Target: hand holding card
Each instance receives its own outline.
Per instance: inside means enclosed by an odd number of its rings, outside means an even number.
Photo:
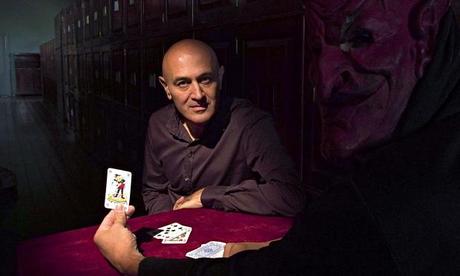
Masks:
[[[132,175],[131,172],[112,168],[109,168],[107,171],[106,189],[105,196],[105,200],[104,207],[110,209],[114,209],[119,204],[124,205],[126,211],[128,209],[130,197],[131,185],[131,179]]]

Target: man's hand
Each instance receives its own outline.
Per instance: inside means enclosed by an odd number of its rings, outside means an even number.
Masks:
[[[136,239],[135,235],[126,228],[126,223],[127,217],[131,216],[135,210],[133,206],[129,206],[127,213],[125,214],[123,205],[119,205],[115,210],[111,210],[106,216],[100,225],[94,236],[94,241],[99,249],[106,259],[108,259],[113,266],[118,269],[121,273],[131,275],[137,275],[140,261],[145,258],[137,249]]]
[[[190,208],[202,208],[203,206],[201,200],[201,196],[204,189],[205,188],[203,188],[196,191],[190,195],[185,197],[181,197],[176,201],[174,205],[173,210],[176,210]]]

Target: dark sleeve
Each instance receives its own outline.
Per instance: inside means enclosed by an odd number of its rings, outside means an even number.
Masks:
[[[144,259],[140,264],[138,273],[140,276],[145,275],[165,275],[172,276],[176,275],[180,276],[187,275],[201,275],[203,276],[208,275],[212,276],[217,275],[223,276],[230,275],[229,264],[228,259],[221,258],[217,259],[162,259],[150,257]]]
[[[297,216],[294,225],[281,241],[272,242],[269,246],[256,251],[245,251],[228,258],[215,259],[179,260],[168,260],[148,258],[141,263],[139,269],[141,275],[375,275],[399,275],[399,272],[380,230],[374,222],[373,217],[359,196],[350,185],[338,185],[306,208]]]
[[[168,190],[169,182],[163,173],[162,165],[154,153],[152,146],[152,132],[149,126],[145,144],[144,163],[143,180],[142,193],[145,206],[149,214],[151,214],[171,210],[173,205],[168,194]]]
[[[260,175],[260,179],[249,179],[245,180],[240,183],[231,183],[227,186],[209,186],[204,189],[201,200],[205,207],[210,208],[223,209],[227,211],[240,211],[266,215],[274,215],[293,216],[301,210],[305,202],[305,193],[296,169],[292,161],[283,146],[282,146],[272,122],[271,117],[265,116],[245,129],[243,139],[243,149],[247,164],[254,172]]]

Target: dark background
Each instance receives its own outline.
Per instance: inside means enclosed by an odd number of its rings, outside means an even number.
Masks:
[[[54,37],[54,17],[60,10],[72,2],[69,0],[52,0],[44,1],[22,0],[17,0],[13,1],[0,1],[0,41],[4,46],[6,43],[6,53],[4,47],[0,47],[0,96],[4,96],[11,95],[10,82],[10,71],[9,73],[10,63],[8,57],[9,53],[39,52],[42,43],[51,39]]]

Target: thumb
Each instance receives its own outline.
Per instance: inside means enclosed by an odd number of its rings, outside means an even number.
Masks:
[[[123,226],[127,225],[126,224],[126,215],[124,210],[124,206],[120,204],[121,205],[117,205],[115,209],[115,217],[114,224],[120,224]]]

